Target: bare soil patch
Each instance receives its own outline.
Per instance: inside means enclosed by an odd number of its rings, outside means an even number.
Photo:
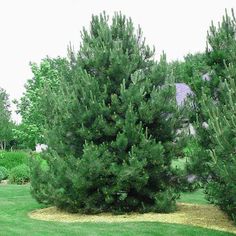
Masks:
[[[96,223],[101,222],[113,223],[128,222],[156,222],[173,223],[190,225],[202,227],[212,229],[229,232],[236,233],[236,227],[231,220],[229,220],[226,214],[225,214],[215,206],[211,205],[203,205],[182,203],[178,203],[178,209],[176,212],[167,214],[153,213],[149,213],[141,214],[135,213],[120,215],[113,215],[109,213],[104,213],[96,215],[75,214],[71,214],[60,210],[55,207],[51,207],[37,210],[29,213],[29,217],[35,219],[48,221],[69,222],[92,222]]]

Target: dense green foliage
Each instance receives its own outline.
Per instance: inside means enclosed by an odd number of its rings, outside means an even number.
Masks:
[[[20,151],[15,151],[9,152],[5,151],[1,151],[0,154],[0,166],[2,166],[8,169],[9,170],[19,165],[24,164],[28,164],[29,156],[26,152]]]
[[[158,63],[153,60],[153,51],[144,43],[140,28],[136,35],[131,21],[120,14],[116,14],[109,25],[107,16],[105,14],[98,16],[93,16],[89,31],[84,30],[82,34],[82,43],[78,54],[69,49],[70,68],[66,76],[62,76],[57,91],[46,85],[42,90],[47,96],[41,98],[42,104],[48,110],[40,112],[45,116],[45,139],[51,150],[43,156],[49,166],[42,171],[40,161],[34,159],[32,182],[32,192],[34,197],[40,201],[54,204],[59,207],[74,212],[81,211],[90,213],[94,212],[109,211],[121,212],[134,211],[146,212],[150,211],[167,212],[175,209],[175,200],[177,196],[175,192],[174,175],[171,168],[171,161],[174,156],[174,139],[179,123],[175,98],[175,88],[168,73],[167,63],[164,54]]]

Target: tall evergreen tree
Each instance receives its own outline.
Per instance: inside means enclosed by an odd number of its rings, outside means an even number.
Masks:
[[[197,100],[198,104],[198,120],[200,125],[204,120],[210,126],[206,129],[199,125],[197,137],[197,147],[193,150],[191,162],[192,162],[192,170],[205,177],[206,183],[206,191],[209,199],[213,202],[218,205],[224,210],[235,220],[236,214],[235,208],[236,206],[235,192],[236,194],[235,175],[236,166],[235,151],[235,109],[236,95],[235,97],[236,89],[235,84],[236,72],[235,68],[236,64],[236,23],[233,12],[231,18],[226,11],[221,23],[216,27],[212,24],[208,33],[208,46],[205,57],[206,63],[211,71],[211,80],[205,81],[205,85],[202,89]]]
[[[208,163],[210,178],[207,188],[207,192],[209,199],[226,211],[232,219],[236,222],[236,197],[235,199],[236,191],[236,158],[235,154],[236,136],[235,128],[236,116],[235,110],[236,98],[236,90],[235,77],[220,83],[219,89],[224,95],[222,98],[221,103],[216,103],[206,98],[205,103],[205,109],[209,115],[209,131],[211,143],[209,151],[211,158]]]
[[[235,196],[236,192],[236,186],[235,181],[236,177],[235,173],[236,169],[235,142],[235,121],[236,87],[235,83],[236,79],[236,26],[236,21],[232,10],[232,18],[226,13],[219,27],[212,26],[208,35],[208,40],[211,48],[208,52],[208,62],[212,67],[215,73],[214,83],[215,82],[214,92],[211,98],[204,96],[203,109],[209,118],[208,122],[210,126],[208,131],[211,142],[209,146],[210,159],[208,163],[210,176],[211,178],[207,187],[207,191],[209,198],[227,212],[232,219],[236,222],[236,200]]]
[[[175,207],[175,187],[172,183],[174,178],[171,168],[171,161],[174,156],[172,149],[174,145],[175,132],[178,127],[179,123],[176,117],[177,109],[175,98],[175,88],[167,73],[167,63],[164,54],[157,64],[153,59],[154,51],[147,47],[142,37],[142,33],[139,28],[136,35],[132,21],[119,13],[115,14],[110,23],[105,13],[98,16],[93,16],[89,31],[83,29],[81,46],[78,54],[69,49],[70,69],[68,76],[62,78],[58,91],[53,91],[48,85],[43,89],[48,96],[43,98],[45,107],[49,107],[47,114],[47,127],[46,140],[51,150],[43,156],[47,163],[46,167],[36,160],[33,165],[32,188],[33,195],[38,201],[51,203],[61,208],[76,212],[89,212],[114,211],[118,212],[131,211],[172,211]]]

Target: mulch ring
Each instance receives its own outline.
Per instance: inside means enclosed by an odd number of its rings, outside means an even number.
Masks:
[[[210,205],[204,205],[181,203],[177,203],[178,209],[176,212],[167,214],[153,213],[149,213],[141,214],[135,213],[120,215],[113,215],[109,213],[103,213],[96,215],[74,214],[68,213],[60,210],[55,207],[51,207],[37,210],[29,213],[29,217],[35,219],[48,221],[69,222],[95,222],[93,223],[102,222],[112,223],[125,222],[157,222],[172,223],[189,225],[196,226],[217,230],[231,232],[236,234],[236,227],[231,220],[228,219],[227,215],[220,210],[216,206]]]

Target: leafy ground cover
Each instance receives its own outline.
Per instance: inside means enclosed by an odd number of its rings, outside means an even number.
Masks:
[[[0,185],[0,235],[5,236],[25,235],[26,236],[30,235],[36,236],[59,235],[69,235],[110,236],[120,235],[123,236],[151,235],[160,236],[164,235],[187,236],[194,236],[198,235],[205,236],[225,236],[234,235],[234,234],[195,227],[174,224],[138,222],[136,223],[93,223],[65,223],[47,222],[35,220],[28,217],[28,213],[36,209],[44,207],[38,204],[31,196],[29,192],[29,185],[17,186],[19,185]],[[190,194],[184,194],[182,201],[193,201],[194,197]],[[202,195],[197,192],[197,201],[200,203]]]

